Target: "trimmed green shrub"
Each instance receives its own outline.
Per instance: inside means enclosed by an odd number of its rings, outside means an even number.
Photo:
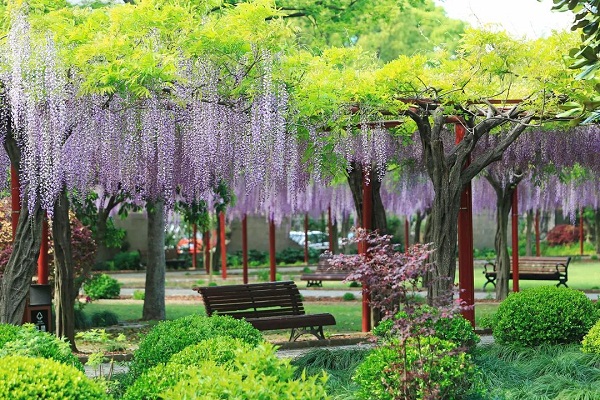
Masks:
[[[10,342],[16,339],[19,331],[21,327],[15,325],[7,324],[0,324],[0,349],[8,342]]]
[[[15,355],[5,357],[0,360],[0,399],[21,400],[41,399],[50,400],[100,400],[109,398],[100,386],[86,377],[82,372],[72,367],[50,360],[39,358],[33,358]]]
[[[261,268],[257,274],[258,280],[261,281],[266,282],[270,281],[270,270],[265,268]],[[282,280],[282,276],[281,274],[276,272],[276,276],[275,279],[276,281],[280,281]]]
[[[106,274],[98,274],[93,277],[87,282],[83,286],[85,293],[93,300],[118,298],[120,294],[120,285],[118,281]]]
[[[226,336],[221,336],[204,340],[199,343],[194,345],[190,345],[178,353],[174,354],[169,361],[170,364],[176,364],[184,366],[191,365],[199,365],[204,361],[210,360],[220,365],[225,365],[230,363],[236,358],[236,352],[244,352],[252,350],[252,346],[238,338],[234,338]]]
[[[119,324],[118,316],[114,312],[107,310],[95,312],[91,315],[90,319],[92,327],[105,327]]]
[[[92,327],[92,323],[90,318],[85,312],[82,308],[75,308],[74,313],[74,320],[75,328],[78,329],[88,329]]]
[[[141,290],[134,290],[133,295],[134,296],[132,296],[134,300],[145,300],[145,291]]]
[[[388,342],[384,345],[373,350],[357,368],[353,380],[361,386],[356,394],[358,398],[367,400],[376,399],[382,400],[434,398],[453,400],[464,399],[467,394],[478,390],[477,386],[473,387],[473,382],[478,382],[479,373],[469,354],[457,351],[457,347],[454,343],[433,337],[429,337],[418,340],[413,338],[406,341],[405,347],[401,346],[398,341]]]
[[[83,371],[83,366],[79,360],[72,354],[69,343],[56,337],[52,334],[46,332],[38,331],[33,324],[27,324],[17,327],[16,333],[13,328],[8,328],[4,325],[0,325],[0,331],[10,332],[4,337],[11,339],[0,346],[0,357],[11,355],[17,355],[29,357],[36,357],[50,359],[76,368]]]
[[[299,262],[304,262],[304,248],[287,248],[276,253],[276,262],[279,264],[293,264]]]
[[[219,365],[230,366],[239,355],[252,350],[252,346],[239,339],[224,336],[203,340],[197,344],[188,346],[180,352],[173,355],[167,364],[159,364],[144,372],[126,392],[123,400],[139,400],[158,399],[161,392],[174,386],[182,379],[190,379],[187,372],[190,367],[197,367],[209,361]]]
[[[343,297],[341,298],[345,301],[351,301],[356,300],[355,294],[347,292],[349,293],[344,293]]]
[[[430,314],[431,318],[425,323],[425,327],[433,329],[435,337],[451,342],[470,351],[479,343],[480,339],[469,322],[460,315],[452,317],[440,317],[440,312],[435,308],[425,305],[417,307],[411,317],[421,320],[425,314]],[[409,318],[406,312],[401,311],[396,314],[395,319],[386,319],[373,329],[374,334],[385,339],[389,339],[394,337],[392,330],[395,321]],[[419,328],[423,328],[420,323]]]
[[[123,252],[116,254],[113,260],[114,268],[116,270],[138,270],[142,269],[140,257],[140,253],[136,251],[131,252]]]
[[[324,386],[325,380],[318,376],[294,380],[295,369],[288,360],[278,358],[275,349],[271,344],[264,344],[249,351],[238,349],[235,360],[229,367],[218,365],[212,361],[205,362],[198,367],[189,368],[186,372],[187,376],[182,379],[173,387],[163,392],[161,398],[172,399],[221,399],[225,398],[236,399],[287,400],[319,400],[328,398]]]
[[[546,286],[537,288],[527,289],[521,292],[512,294],[501,303],[494,318],[493,329],[494,340],[500,344],[511,344],[519,346],[535,346],[543,344],[556,344],[579,343],[598,319],[598,313],[590,299],[582,292],[567,288],[558,288],[551,286]]]
[[[600,321],[598,321],[590,330],[584,337],[582,341],[582,351],[586,353],[600,354]]]
[[[134,378],[146,370],[160,363],[166,363],[172,356],[190,345],[198,343],[203,340],[219,336],[226,336],[237,338],[253,346],[263,342],[262,334],[246,321],[240,320],[225,316],[215,316],[209,317],[194,315],[174,320],[159,322],[141,341],[138,349],[134,353],[134,358],[130,366],[130,370]]]

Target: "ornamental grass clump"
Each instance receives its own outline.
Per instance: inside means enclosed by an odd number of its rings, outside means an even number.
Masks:
[[[494,318],[493,329],[493,335],[496,342],[500,344],[507,344],[519,346],[536,346],[544,344],[558,344],[579,343],[598,319],[598,312],[589,298],[582,292],[567,288],[557,288],[552,285],[524,290],[521,292],[512,294],[501,303]]]
[[[462,304],[445,299],[445,304],[434,307],[423,303],[418,293],[427,289],[422,287],[423,278],[433,272],[435,267],[428,262],[433,250],[427,245],[414,245],[405,252],[400,252],[391,242],[391,236],[382,236],[359,229],[353,241],[369,243],[367,254],[333,256],[330,262],[334,267],[352,271],[346,281],[360,281],[371,295],[371,306],[383,315],[381,326],[373,331],[381,336],[377,346],[357,368],[353,378],[360,387],[357,393],[360,399],[408,399],[413,400],[462,399],[466,394],[477,392],[477,370],[466,350],[474,345],[478,340],[471,327],[459,314]]]

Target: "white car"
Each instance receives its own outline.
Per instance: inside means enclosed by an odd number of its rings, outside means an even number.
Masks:
[[[308,231],[308,247],[313,249],[322,250],[329,250],[329,237],[326,233],[319,231]],[[304,246],[305,238],[305,233],[302,231],[290,231],[289,238],[300,245],[300,246]]]

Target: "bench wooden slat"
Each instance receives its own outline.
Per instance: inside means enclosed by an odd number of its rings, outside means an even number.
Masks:
[[[331,314],[305,314],[299,290],[293,281],[284,281],[282,282],[274,282],[251,284],[192,288],[202,294],[207,315],[227,315],[237,318],[244,318],[259,330],[286,329],[292,329],[290,340],[294,340],[302,334],[307,333],[313,334],[320,339],[325,339],[322,330],[323,326],[336,324],[335,319]]]

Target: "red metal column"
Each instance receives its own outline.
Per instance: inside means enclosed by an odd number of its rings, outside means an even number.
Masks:
[[[198,249],[197,242],[196,237],[197,239],[197,224],[193,223],[193,240],[194,250],[192,253],[192,267],[195,271],[197,268],[197,253]]]
[[[204,253],[204,263],[205,269],[207,274],[210,274],[211,267],[210,264],[210,231],[206,230],[203,235]]]
[[[370,231],[372,228],[373,199],[372,186],[370,183],[370,179],[367,172],[363,170],[363,196],[362,211],[363,215],[362,226],[366,231]],[[363,284],[362,293],[362,332],[369,332],[371,329],[371,319],[370,296],[366,289],[368,289]],[[368,248],[368,245],[365,241],[361,246],[359,251],[366,256]]]
[[[220,237],[220,244],[221,244],[220,248],[221,256],[221,269],[222,279],[226,280],[227,276],[227,258],[226,245],[225,238],[226,240],[225,229],[225,215],[224,211],[219,213]]]
[[[38,284],[48,284],[49,271],[48,268],[48,225],[47,216],[45,215],[43,220],[42,229],[42,237],[39,256],[38,261],[38,270],[37,274],[38,278]]]
[[[580,210],[580,221],[579,228],[580,248],[580,255],[583,256],[584,254],[584,209],[583,206]]]
[[[333,253],[334,251],[334,245],[333,238],[334,240],[333,233],[333,227],[331,213],[331,206],[328,206],[328,230],[329,248],[329,252]]]
[[[20,202],[20,188],[18,174],[15,168],[11,164],[11,205],[12,211],[11,216],[12,234],[13,242],[16,234],[21,207]]]
[[[408,251],[410,244],[409,234],[410,230],[409,223],[409,218],[407,215],[405,218],[404,236],[405,234],[405,252],[408,253]]]
[[[308,233],[309,221],[308,213],[305,214],[304,225],[304,239],[305,237],[304,244],[304,259],[306,264],[308,265],[309,259],[308,237]]]
[[[248,252],[247,229],[247,217],[244,213],[242,220],[242,247],[243,269],[243,283],[246,284],[248,283]]]
[[[269,245],[270,267],[270,281],[272,282],[276,281],[276,265],[275,250],[276,252],[275,243],[275,225],[272,216],[269,221]]]
[[[536,252],[536,256],[539,257],[541,256],[540,239],[540,211],[536,209],[535,220],[535,236]]]
[[[470,181],[465,187],[461,195],[458,222],[458,248],[459,270],[459,281],[460,297],[464,304],[468,309],[462,311],[462,315],[474,326],[475,322],[474,297],[474,272],[473,249],[472,199],[472,190]],[[458,143],[463,139],[466,132],[465,126],[461,123],[455,123],[455,135],[456,143]],[[468,166],[470,162],[470,157],[467,159],[464,167]]]
[[[512,260],[513,288],[513,292],[519,292],[519,250],[518,225],[519,221],[518,206],[518,190],[516,186],[512,195],[512,222],[511,220],[512,228]]]

